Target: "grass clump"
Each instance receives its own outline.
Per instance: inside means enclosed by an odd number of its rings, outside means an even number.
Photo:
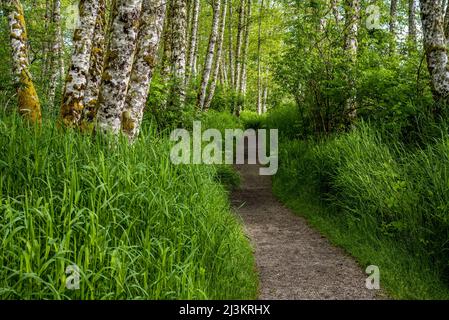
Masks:
[[[449,299],[448,266],[449,215],[447,208],[449,201],[449,137],[444,137],[425,149],[409,150],[397,142],[384,140],[379,134],[365,125],[361,125],[357,130],[318,142],[313,141],[285,140],[280,143],[280,164],[279,171],[274,180],[274,190],[276,195],[290,207],[305,217],[336,244],[344,248],[356,258],[364,269],[371,264],[379,266],[381,274],[381,284],[393,298],[414,299]]]
[[[172,144],[164,134],[156,135],[151,128],[145,128],[142,137],[132,146],[122,139],[111,145],[100,140],[70,132],[61,133],[48,121],[39,129],[27,128],[18,117],[2,115],[0,123],[0,236],[1,240],[0,267],[0,299],[243,299],[255,297],[257,284],[251,248],[241,229],[241,225],[230,210],[224,186],[216,182],[217,170],[216,166],[194,165],[172,165],[169,159],[169,151]],[[74,264],[78,266],[81,274],[79,290],[67,290],[65,268]]]

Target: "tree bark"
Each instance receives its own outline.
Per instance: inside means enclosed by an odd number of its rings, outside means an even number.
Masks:
[[[341,20],[342,19],[340,13],[338,9],[339,4],[339,0],[331,0],[331,6],[332,14],[334,15],[335,21],[338,24]]]
[[[222,13],[220,21],[220,31],[218,37],[218,46],[216,54],[216,60],[213,73],[212,72],[211,82],[208,94],[204,106],[204,110],[208,110],[214,96],[217,83],[219,75],[220,68],[224,59],[222,52],[223,46],[224,38],[226,23],[227,0],[223,0]]]
[[[73,43],[74,47],[70,66],[66,80],[60,113],[63,124],[68,127],[77,127],[80,121],[84,107],[84,96],[87,80],[87,76],[89,69],[89,63],[92,44],[92,40],[99,3],[98,0],[80,0],[79,5],[79,23],[74,32]]]
[[[416,46],[417,31],[416,28],[416,0],[408,0],[408,6],[409,4],[408,11],[408,34],[409,40],[413,46]]]
[[[241,58],[242,42],[244,23],[244,12],[245,14],[244,8],[245,0],[240,0],[239,13],[239,17],[237,29],[236,49],[235,52],[235,73],[234,77],[235,83],[235,90],[237,93],[240,87],[241,71]]]
[[[221,0],[214,0],[213,7],[213,17],[211,33],[209,39],[208,50],[206,55],[202,77],[201,85],[198,97],[198,108],[202,110],[204,109],[207,87],[209,83],[209,80],[214,57],[216,42],[217,42],[220,14]]]
[[[39,99],[35,89],[29,69],[28,46],[27,42],[28,40],[23,8],[21,2],[18,0],[6,0],[5,2],[8,15],[8,21],[10,36],[10,41],[12,56],[12,60],[14,80],[18,97],[18,108],[21,115],[32,123],[39,124],[41,123],[41,109]]]
[[[391,0],[390,3],[390,16],[389,27],[390,33],[392,33],[395,37],[396,33],[397,13],[397,10],[398,0]]]
[[[446,38],[448,41],[449,42],[449,10],[449,2],[446,4],[444,4],[444,8],[446,9],[444,19],[444,29]]]
[[[99,0],[99,7],[93,36],[88,75],[87,76],[87,81],[84,99],[84,108],[81,123],[81,127],[83,131],[91,131],[97,112],[98,98],[104,65],[105,52],[106,14],[106,4],[105,0]]]
[[[229,49],[229,78],[231,87],[235,87],[235,81],[234,74],[235,76],[234,69],[234,59],[233,54],[234,50],[233,45],[233,27],[232,29],[233,23],[233,19],[232,21],[233,13],[232,0],[229,0],[229,17],[228,28],[229,46],[228,51]]]
[[[173,0],[166,0],[166,16],[164,24],[163,35],[163,45],[162,64],[161,73],[164,79],[168,82],[169,78],[171,69],[172,47],[172,26],[173,14],[172,10],[173,6]]]
[[[397,10],[398,0],[391,0],[390,5],[390,15],[389,30],[392,36],[392,41],[390,45],[390,53],[394,53],[396,49],[396,45],[397,27]]]
[[[122,116],[122,131],[128,138],[130,142],[134,141],[139,133],[144,110],[148,95],[153,72],[156,64],[158,48],[163,29],[166,9],[165,0],[143,0],[143,10],[137,44],[137,48],[130,79],[128,92],[126,97],[124,110]]]
[[[59,83],[63,76],[63,59],[62,55],[63,45],[62,33],[61,24],[61,0],[54,0],[53,5],[52,19],[53,29],[53,39],[51,53],[51,66],[50,68],[51,74],[49,91],[48,95],[49,99],[48,104],[53,107],[56,90]]]
[[[442,9],[437,2],[430,0],[420,0],[421,8],[421,18],[422,22],[424,47],[426,54],[428,70],[430,75],[433,94],[436,101],[447,100],[449,93],[449,72],[447,68],[448,59],[446,38],[444,31],[444,19]],[[436,106],[435,113],[439,113],[441,108]]]
[[[101,133],[106,133],[119,134],[121,127],[121,119],[123,110],[134,57],[137,36],[142,6],[142,0],[117,0],[113,15],[113,21],[111,33],[111,37],[105,63],[100,89],[98,105],[97,128]]]
[[[183,109],[185,103],[185,99],[186,91],[185,93],[186,59],[186,36],[185,38],[187,24],[186,17],[187,13],[186,0],[173,0],[172,17],[172,51],[171,62],[172,68],[171,72],[172,76],[172,86],[170,100],[169,104],[171,108],[179,109]]]
[[[198,26],[200,7],[200,0],[193,0],[192,25],[190,39],[188,59],[187,70],[187,76],[186,85],[189,85],[190,78],[196,77],[196,70],[195,66],[196,62],[196,55],[198,36]]]
[[[262,16],[264,4],[264,0],[261,0],[259,11],[258,28],[258,48],[257,63],[258,71],[257,88],[258,92],[257,101],[257,111],[259,115],[262,113],[262,97],[261,76],[261,34]]]
[[[358,46],[358,25],[360,17],[360,0],[346,0],[345,6],[346,22],[346,31],[345,48],[351,65],[349,75],[349,83],[351,94],[346,103],[346,111],[345,109],[347,120],[350,126],[355,119],[357,113],[356,108],[355,77],[355,67],[357,58]]]
[[[247,0],[247,7],[246,5],[244,32],[244,42],[242,52],[241,75],[240,85],[239,92],[244,98],[246,94],[247,69],[247,64],[249,45],[249,38],[251,23],[251,0]]]

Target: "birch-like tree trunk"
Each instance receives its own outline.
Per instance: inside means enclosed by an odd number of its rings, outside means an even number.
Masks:
[[[199,109],[203,110],[205,105],[206,93],[209,82],[210,75],[214,57],[216,42],[217,42],[219,22],[220,18],[220,14],[221,0],[214,0],[213,7],[213,17],[211,33],[210,34],[208,48],[205,60],[203,72],[201,85],[198,97],[198,105]]]
[[[137,37],[142,6],[142,0],[118,0],[114,9],[110,41],[100,88],[97,119],[97,129],[103,133],[119,134],[121,127],[121,120],[134,57]]]
[[[398,0],[391,0],[390,3],[390,13],[389,30],[391,34],[396,35],[397,14],[397,10]]]
[[[240,87],[241,73],[241,52],[242,48],[244,23],[245,6],[245,0],[240,0],[239,11],[238,16],[237,37],[236,41],[235,60],[235,71],[234,69],[235,75],[234,74],[235,83],[235,90],[237,93]]]
[[[173,5],[173,0],[166,0],[166,16],[164,24],[163,33],[163,43],[162,64],[161,73],[164,79],[168,82],[169,78],[171,69],[172,49],[172,35],[173,35],[172,31],[173,9],[172,11]]]
[[[184,107],[186,94],[185,90],[186,62],[186,40],[187,16],[187,5],[186,0],[173,0],[172,17],[172,44],[171,61],[172,67],[171,71],[172,77],[172,87],[170,101],[171,108],[181,109]]]
[[[355,78],[355,67],[357,58],[358,46],[358,27],[360,16],[360,0],[346,0],[345,3],[345,20],[346,25],[345,27],[346,31],[345,40],[345,49],[347,53],[349,60],[351,64],[349,75],[349,83],[351,91],[351,95],[348,99],[346,103],[346,113],[348,122],[351,123],[355,120],[357,114],[356,107]]]
[[[438,1],[428,0],[420,0],[421,10],[421,16],[423,32],[424,51],[426,52],[427,64],[431,80],[432,89],[435,100],[439,101],[448,99],[449,91],[449,71],[447,67],[448,61],[447,44],[444,29],[444,20],[443,11]],[[437,115],[442,110],[437,106],[434,111]]]
[[[196,76],[196,70],[195,66],[196,62],[196,55],[198,36],[198,27],[200,7],[200,0],[193,0],[192,17],[190,41],[189,48],[187,68],[186,83],[187,87],[189,84],[190,78]]]
[[[60,70],[64,68],[63,65],[63,59],[62,55],[63,45],[62,33],[61,24],[61,0],[54,0],[53,3],[52,21],[53,27],[53,38],[50,55],[51,55],[50,66],[51,64],[50,70],[51,74],[49,90],[48,94],[49,102],[48,100],[50,106],[53,106],[55,97],[56,89],[62,78],[63,74]]]
[[[82,130],[87,131],[91,131],[97,112],[98,98],[102,77],[103,70],[104,66],[106,37],[105,38],[106,30],[106,0],[99,0],[99,5],[93,37],[90,58],[89,70],[87,76],[87,81],[84,98],[84,108],[81,123]]]
[[[449,9],[449,2],[446,4],[444,4],[445,11],[444,20],[444,29],[446,38],[448,41],[449,43]]]
[[[211,77],[211,81],[210,86],[204,106],[204,110],[209,109],[211,103],[214,96],[217,83],[219,75],[220,68],[224,59],[222,52],[223,52],[223,46],[224,38],[226,23],[227,0],[223,0],[222,12],[220,22],[220,29],[217,42],[218,42],[218,47],[217,47],[215,63],[214,70]]]
[[[393,53],[396,49],[396,45],[397,25],[397,12],[398,0],[391,0],[390,3],[390,13],[389,30],[392,36],[392,41],[390,47],[390,52]]]
[[[39,99],[34,86],[29,68],[28,45],[27,32],[22,4],[19,0],[5,0],[5,4],[8,15],[8,19],[12,57],[13,72],[18,98],[18,108],[21,115],[32,123],[39,124],[41,123],[41,109]]]
[[[267,105],[268,91],[268,87],[265,85],[263,92],[263,98],[262,109],[262,113],[266,113],[267,111]]]
[[[241,78],[240,82],[239,93],[244,97],[246,93],[247,70],[247,63],[249,44],[249,38],[251,23],[251,10],[252,0],[246,0],[247,4],[245,8],[245,13],[244,36],[244,40],[241,57],[241,73],[240,71]]]
[[[416,0],[408,0],[408,6],[409,4],[408,11],[408,33],[409,41],[410,41],[412,45],[416,46],[417,31],[416,26]]]
[[[258,93],[257,100],[257,111],[259,115],[262,113],[262,96],[261,75],[261,34],[262,16],[264,4],[264,0],[261,0],[260,6],[259,9],[258,30],[258,42],[257,51],[258,49],[257,60],[258,73],[257,86]]]
[[[131,143],[138,136],[148,95],[153,72],[156,64],[158,48],[163,29],[166,10],[165,0],[143,0],[141,23],[138,36],[137,48],[132,70],[122,118],[122,131],[128,137]]]
[[[342,19],[338,8],[339,6],[339,0],[331,0],[331,4],[330,2],[332,13],[336,22],[338,25],[341,20]]]
[[[87,76],[89,69],[89,64],[92,45],[92,41],[99,4],[98,0],[80,0],[79,5],[79,22],[74,32],[73,43],[74,48],[71,60],[71,64],[69,68],[64,89],[61,108],[61,118],[64,125],[68,127],[75,127],[79,125],[84,107],[84,96],[87,80]]]
[[[229,58],[229,78],[231,87],[234,87],[235,83],[234,76],[235,75],[234,70],[234,61],[233,34],[233,13],[232,0],[229,0],[229,12],[228,33],[228,38],[229,44],[228,50]]]

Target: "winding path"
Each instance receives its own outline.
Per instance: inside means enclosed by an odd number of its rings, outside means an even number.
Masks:
[[[356,262],[342,250],[331,245],[326,238],[310,227],[304,219],[295,215],[281,204],[273,195],[271,189],[271,178],[267,176],[259,176],[259,165],[238,165],[236,169],[240,172],[242,179],[241,188],[233,192],[231,198],[233,206],[244,222],[246,231],[254,247],[257,267],[260,280],[259,299],[376,299],[376,290],[368,290],[365,286],[365,280],[367,276]]]

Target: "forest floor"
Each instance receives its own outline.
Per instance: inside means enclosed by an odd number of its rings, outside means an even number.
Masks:
[[[368,290],[365,286],[365,280],[368,276],[351,256],[333,245],[317,231],[311,228],[304,218],[298,216],[281,204],[273,195],[271,185],[271,176],[259,176],[259,165],[250,165],[246,164],[235,166],[242,178],[242,183],[239,189],[234,191],[231,196],[232,204],[238,214],[242,217],[245,227],[245,231],[250,238],[255,251],[256,262],[260,280],[259,293],[259,299],[376,299],[376,290]]]

